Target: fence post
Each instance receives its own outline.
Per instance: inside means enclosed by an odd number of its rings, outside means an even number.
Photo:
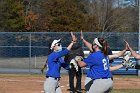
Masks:
[[[140,0],[139,0],[138,4],[139,2],[139,34],[138,41],[139,39],[138,47],[139,55],[140,53]],[[138,70],[138,75],[140,78],[140,70]],[[138,59],[137,64],[140,65],[140,60],[139,61]]]
[[[29,72],[31,75],[31,34],[30,32],[29,39]]]
[[[34,67],[36,70],[37,65],[36,60],[36,54],[35,57]]]

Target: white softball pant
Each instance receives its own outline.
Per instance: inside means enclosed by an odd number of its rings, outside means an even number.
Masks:
[[[91,78],[90,77],[86,77],[85,80],[84,86],[85,86],[86,93],[89,93],[89,90],[93,82]]]
[[[110,93],[113,87],[113,82],[111,78],[107,78],[109,79],[99,79],[93,80],[93,83],[90,88],[88,92],[89,93]]]
[[[62,92],[59,86],[59,81],[58,83],[59,80],[52,77],[50,77],[46,78],[46,81],[44,83],[44,89],[45,93],[62,93]]]

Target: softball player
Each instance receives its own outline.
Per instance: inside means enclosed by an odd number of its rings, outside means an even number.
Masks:
[[[74,59],[76,56],[80,56],[84,57],[84,53],[82,47],[80,46],[77,38],[76,35],[73,34],[73,32],[71,32],[71,36],[73,41],[75,41],[75,43],[72,47],[71,52],[70,50],[69,54],[66,55],[64,59],[66,63],[70,64],[70,68],[68,72],[69,76],[69,81],[70,93],[75,93],[75,91],[76,89],[76,92],[81,93],[81,77],[82,79],[81,67],[78,66],[77,61],[76,63]],[[76,86],[73,85],[75,85],[74,82],[75,76],[76,78]]]
[[[89,90],[92,84],[93,83],[91,78],[90,78],[92,75],[90,71],[92,70],[89,70],[85,79],[85,89],[87,93],[88,93]],[[92,47],[92,44],[87,41],[84,39],[82,31],[81,32],[81,38],[83,42],[89,49],[91,53],[95,52]],[[115,70],[120,69],[118,68],[124,67],[122,66],[126,64],[125,63],[122,65],[123,64],[111,67],[110,71],[111,69],[112,71]],[[112,55],[112,52],[111,54],[109,50],[108,52],[108,55]],[[109,59],[109,64],[110,62],[111,61],[112,64],[113,59],[111,59],[110,61]],[[109,47],[106,48],[109,49]],[[88,68],[90,68],[89,65]],[[107,45],[107,44],[106,43],[106,45]]]
[[[63,67],[66,69],[70,68],[69,67],[69,65],[65,63],[63,59],[60,57],[64,56],[69,53],[70,50],[73,45],[74,42],[72,41],[68,47],[64,50],[62,52],[62,47],[60,41],[62,40],[58,39],[60,40],[54,40],[51,45],[51,48],[50,49],[54,51],[48,56],[48,70],[46,74],[46,81],[44,83],[44,87],[45,93],[62,93],[58,83],[60,82],[58,82],[60,79],[60,68]]]
[[[111,80],[112,74],[111,75],[110,71],[119,69],[120,68],[124,66],[122,64],[114,67],[110,67],[109,64],[109,59],[117,58],[118,57],[125,53],[126,49],[127,51],[127,45],[124,50],[116,54],[110,55],[108,55],[107,44],[107,42],[102,38],[95,38],[92,45],[89,49],[94,51],[94,52],[90,54],[87,58],[82,61],[78,61],[77,59],[79,65],[82,67],[84,67],[88,65],[90,68],[89,72],[88,73],[88,77],[92,79],[91,84],[91,85],[87,87],[90,87],[88,93],[110,93],[108,92],[112,89],[113,83],[112,78]],[[91,45],[90,43],[87,43],[87,45]],[[90,81],[88,80],[87,80],[88,82]]]

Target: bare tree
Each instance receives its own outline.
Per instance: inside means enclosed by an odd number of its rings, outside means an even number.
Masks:
[[[124,2],[124,0],[91,0],[90,4],[89,5],[89,16],[95,19],[92,21],[90,20],[91,23],[87,24],[90,25],[91,25],[89,29],[91,29],[93,31],[103,32],[104,34],[104,32],[119,31],[136,31],[137,29],[137,20],[138,12],[136,4],[137,4],[136,2],[132,2],[128,3],[129,2]],[[94,23],[95,26],[92,26],[93,24]],[[138,0],[134,0],[136,1]],[[95,29],[96,27],[96,31]]]
[[[91,10],[89,12],[90,16],[94,16],[95,17],[97,22],[95,22],[99,25],[97,25],[98,31],[102,31],[106,30],[106,29],[111,22],[112,20],[111,21],[112,17],[112,0],[92,0],[92,3],[91,1],[90,6],[89,10]],[[91,28],[89,29],[94,29],[92,28]]]

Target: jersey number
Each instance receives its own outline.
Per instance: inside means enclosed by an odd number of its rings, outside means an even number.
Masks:
[[[104,59],[102,61],[104,65],[104,70],[107,70],[108,68],[107,61],[108,60]]]

